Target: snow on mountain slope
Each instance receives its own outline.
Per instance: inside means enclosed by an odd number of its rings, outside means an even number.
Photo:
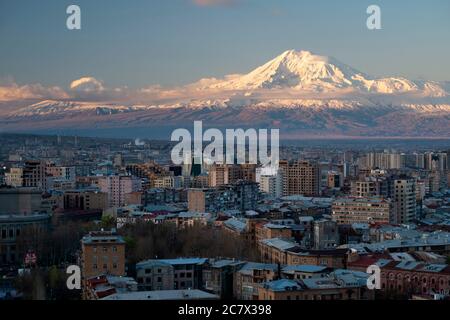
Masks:
[[[215,79],[209,83],[205,79],[197,83],[200,89],[205,90],[211,89],[228,90],[286,89],[292,89],[300,91],[321,93],[326,92],[338,92],[342,89],[349,88],[357,91],[364,92],[387,94],[422,91],[422,93],[434,96],[445,96],[446,92],[438,83],[422,81],[416,82],[400,77],[396,77],[376,79],[330,57],[315,55],[308,51],[301,51],[289,50],[247,74],[230,76],[222,81]]]
[[[206,79],[178,88],[172,88],[160,96],[171,98],[157,102],[152,99],[149,103],[117,102],[98,102],[46,100],[20,108],[0,118],[0,125],[5,129],[16,130],[23,121],[29,129],[35,126],[40,128],[89,127],[102,128],[179,125],[196,120],[202,120],[216,126],[276,126],[292,132],[310,132],[356,135],[450,135],[450,82],[414,81],[399,77],[376,78],[363,73],[332,58],[315,55],[310,52],[289,50],[247,74],[227,76],[223,79]]]
[[[29,116],[45,116],[55,114],[61,114],[88,113],[105,114],[122,113],[143,110],[151,108],[151,106],[137,105],[128,106],[113,104],[108,104],[93,102],[62,101],[51,100],[45,100],[17,110],[11,113],[10,116],[18,116],[22,117]]]
[[[320,91],[324,89],[343,88],[352,86],[354,79],[365,76],[362,73],[346,65],[340,63],[332,58],[314,55],[307,51],[299,51],[290,50],[283,53],[277,57],[247,74],[233,77],[231,79],[214,83],[202,87],[202,89],[209,89],[240,90],[292,88],[309,90],[314,89]]]

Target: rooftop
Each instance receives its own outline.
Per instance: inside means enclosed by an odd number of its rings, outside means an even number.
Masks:
[[[219,296],[202,291],[200,290],[194,289],[192,290],[170,290],[148,291],[143,291],[122,293],[118,293],[110,295],[101,300],[218,300]]]

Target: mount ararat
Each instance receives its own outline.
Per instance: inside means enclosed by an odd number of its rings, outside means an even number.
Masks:
[[[361,72],[333,58],[315,55],[310,52],[289,50],[247,74],[228,75],[223,79],[210,78],[176,88],[151,87],[134,91],[124,90],[110,90],[100,85],[88,91],[89,95],[81,98],[76,94],[63,99],[47,99],[28,103],[0,115],[0,127],[2,131],[21,132],[92,134],[102,131],[108,135],[123,136],[141,136],[164,138],[170,138],[165,131],[178,127],[191,128],[193,121],[202,119],[205,127],[229,128],[280,128],[280,136],[286,138],[317,137],[450,137],[450,82],[415,81],[399,77],[376,78]]]

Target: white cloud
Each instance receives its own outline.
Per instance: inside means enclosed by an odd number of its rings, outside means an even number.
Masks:
[[[14,82],[10,82],[0,86],[0,101],[14,101],[34,99],[65,99],[69,97],[65,91],[59,87],[54,86],[52,87],[46,87],[40,84],[35,84],[25,85],[21,86]]]
[[[102,82],[98,80],[93,77],[82,77],[82,78],[72,81],[70,85],[70,89],[74,91],[80,92],[93,93],[98,93],[104,91],[105,89]]]

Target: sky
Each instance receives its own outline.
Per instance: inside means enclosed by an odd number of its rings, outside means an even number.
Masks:
[[[342,1],[320,0],[114,0],[0,0],[0,83],[11,83],[19,87],[33,84],[36,88],[67,89],[73,80],[85,77],[92,77],[111,87],[140,88],[153,85],[176,86],[186,84],[207,77],[221,77],[228,74],[245,73],[273,58],[288,49],[307,50],[317,54],[331,56],[363,72],[376,76],[403,76],[411,79],[450,80],[450,0],[418,0],[348,0]],[[368,30],[366,26],[366,8],[372,4],[380,5],[382,15],[382,30]],[[66,7],[75,3],[81,7],[81,30],[67,30],[66,25]]]

